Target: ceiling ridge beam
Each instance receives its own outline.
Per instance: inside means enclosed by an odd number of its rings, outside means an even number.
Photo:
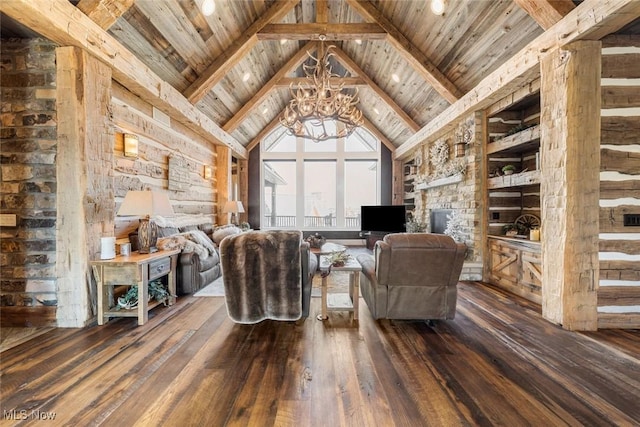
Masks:
[[[514,0],[515,3],[522,9],[533,19],[537,22],[539,26],[546,30],[558,22],[576,7],[572,0]]]
[[[258,41],[257,35],[259,31],[272,21],[276,21],[281,19],[288,14],[300,0],[278,0],[262,15],[252,24],[228,47],[226,51],[216,58],[206,69],[183,93],[186,98],[193,104],[199,102],[213,87],[217,85],[236,64],[241,61],[246,54],[253,48]]]
[[[0,11],[17,20],[34,31],[56,43],[65,46],[75,46],[81,48],[111,67],[113,79],[125,86],[128,90],[185,125],[193,128],[200,135],[207,139],[211,139],[228,147],[241,158],[246,158],[246,150],[239,142],[224,131],[212,120],[194,106],[178,91],[162,79],[132,53],[67,0],[52,0],[44,2],[35,2],[31,0],[0,1]]]
[[[369,86],[363,77],[356,76],[354,77],[332,77],[329,79],[332,85],[338,86],[342,86],[344,88],[365,87]],[[276,87],[288,87],[292,85],[296,86],[310,83],[308,77],[284,77],[274,83]]]
[[[338,23],[334,24],[322,23],[305,23],[301,24],[289,23],[281,24],[268,24],[256,35],[260,41],[269,40],[320,40],[320,36],[324,36],[326,40],[331,41],[354,40],[385,40],[387,37],[387,32],[379,25],[375,23]]]
[[[453,128],[458,120],[474,111],[484,110],[497,100],[528,84],[539,74],[540,59],[547,54],[561,47],[578,40],[599,40],[608,35],[613,33],[640,16],[640,0],[611,0],[605,3],[598,0],[585,0],[558,23],[531,42],[481,81],[458,101],[450,106],[401,145],[395,152],[396,159],[401,158],[426,140],[434,140]]]
[[[244,105],[222,128],[227,132],[233,132],[255,107],[260,103],[268,96],[270,92],[286,74],[299,67],[305,61],[308,56],[307,52],[311,52],[315,50],[318,42],[310,41],[282,66],[266,84],[262,86],[260,90],[247,102]]]
[[[382,89],[374,82],[354,60],[341,49],[336,46],[333,51],[342,64],[353,74],[356,74],[363,79],[368,86],[386,103],[413,132],[417,132],[421,127]]]
[[[428,59],[424,53],[419,49],[386,18],[373,4],[368,1],[354,0],[346,0],[348,4],[366,20],[375,22],[381,26],[388,34],[387,41],[398,50],[401,55],[440,95],[450,103],[454,103],[462,96],[462,92]]]
[[[80,10],[104,30],[106,31],[125,13],[133,6],[135,0],[80,0],[77,5]]]

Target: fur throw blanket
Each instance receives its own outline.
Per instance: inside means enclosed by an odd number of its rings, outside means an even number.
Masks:
[[[220,253],[227,310],[230,318],[237,323],[257,323],[265,319],[282,320],[296,320],[302,317],[301,252],[302,233],[298,231],[274,231],[251,231],[229,236],[220,243]]]
[[[205,259],[215,252],[216,248],[212,241],[208,238],[206,234],[200,230],[194,230],[188,232],[176,234],[168,237],[159,238],[157,243],[158,249],[165,250],[180,249],[181,251],[186,253],[195,252],[201,259]]]

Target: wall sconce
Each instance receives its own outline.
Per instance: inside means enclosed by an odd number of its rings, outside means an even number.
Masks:
[[[124,157],[133,157],[138,158],[138,137],[132,134],[128,134],[124,133]]]
[[[212,178],[212,167],[208,165],[204,165],[204,171],[203,173],[204,179],[208,180]]]

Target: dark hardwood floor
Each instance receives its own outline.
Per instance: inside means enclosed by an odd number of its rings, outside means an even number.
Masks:
[[[2,425],[20,424],[55,416],[55,425],[144,426],[148,425],[247,426],[454,426],[458,425],[551,426],[631,426],[640,424],[640,330],[613,330],[588,333],[568,332],[542,319],[539,307],[485,285],[461,282],[456,319],[428,324],[421,321],[374,321],[363,302],[359,322],[354,323],[346,313],[333,312],[325,323],[314,319],[320,308],[320,298],[312,298],[312,317],[300,322],[265,322],[255,325],[235,325],[228,319],[223,298],[181,298],[174,307],[154,309],[149,323],[139,328],[131,318],[114,320],[105,325],[76,330],[54,329],[0,353]]]

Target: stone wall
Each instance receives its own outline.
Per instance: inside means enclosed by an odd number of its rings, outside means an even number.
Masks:
[[[3,326],[31,326],[54,325],[57,299],[56,292],[56,143],[57,133],[56,100],[56,78],[55,45],[43,39],[20,40],[3,39],[0,46],[1,64],[1,123],[0,213],[11,222],[15,214],[16,226],[3,226],[0,230],[1,246],[1,270],[0,301]]]
[[[482,280],[482,210],[480,204],[481,195],[482,135],[483,124],[481,115],[477,114],[467,118],[453,131],[435,141],[419,146],[413,155],[418,165],[415,204],[415,218],[425,223],[429,227],[431,212],[436,209],[450,209],[460,225],[461,240],[467,245],[468,249],[461,280]],[[434,156],[434,148],[438,143],[442,148],[444,142],[448,146],[447,163],[438,166]],[[465,164],[463,175],[454,174],[448,178],[439,178],[438,169],[454,168],[454,164]]]

